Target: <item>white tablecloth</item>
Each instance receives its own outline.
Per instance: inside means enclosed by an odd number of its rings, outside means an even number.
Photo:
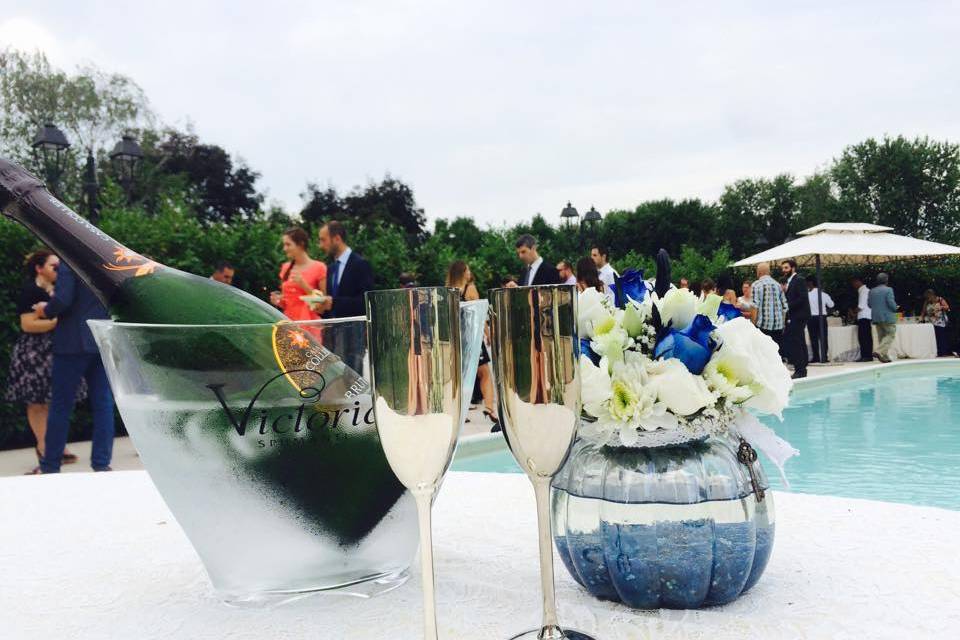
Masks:
[[[933,325],[928,323],[901,323],[897,325],[897,330],[890,354],[893,359],[924,359],[937,357],[936,341]],[[831,362],[854,361],[861,358],[856,325],[828,326],[828,356]],[[878,342],[876,329],[873,328],[874,347]],[[808,349],[812,355],[808,335]]]
[[[143,471],[2,479],[0,485],[0,639],[13,640],[40,638],[242,640],[320,639],[413,640],[421,637],[420,581],[416,577],[398,590],[370,600],[318,595],[267,610],[230,609],[216,600],[196,555]],[[884,639],[957,637],[960,621],[960,556],[957,552],[960,512],[776,492],[776,548],[766,574],[751,592],[726,607],[697,611],[638,611],[592,599],[556,564],[561,620],[606,640],[645,638],[681,639],[810,638]],[[539,592],[533,493],[521,475],[451,473],[435,505],[435,534],[440,635],[445,640],[503,640],[539,622]]]

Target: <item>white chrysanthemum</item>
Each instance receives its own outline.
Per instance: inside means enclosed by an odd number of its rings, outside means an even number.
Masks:
[[[659,429],[675,429],[678,425],[677,417],[668,412],[665,404],[657,401],[656,388],[652,385],[646,371],[647,359],[631,351],[629,361],[613,364],[613,375],[608,375],[606,362],[602,361],[598,368],[589,359],[581,358],[581,390],[584,409],[588,415],[595,417],[595,421],[584,424],[581,429],[582,436],[599,445],[617,441],[626,447],[637,443],[640,431],[653,431]]]
[[[578,332],[582,338],[592,339],[595,334],[595,326],[614,316],[613,310],[609,305],[608,297],[594,288],[588,288],[578,295]]]
[[[768,336],[764,334],[745,318],[736,318],[719,325],[714,333],[721,346],[713,356],[714,360],[721,356],[727,364],[736,362],[736,369],[729,369],[737,379],[737,386],[749,386],[754,393],[744,402],[744,406],[751,407],[763,412],[780,415],[788,402],[789,394],[793,384],[788,371],[781,360],[776,343]]]
[[[671,325],[673,329],[681,330],[687,327],[693,320],[697,313],[698,297],[684,287],[679,289],[670,289],[663,298],[656,301],[661,320],[664,326]]]
[[[679,359],[671,358],[663,360],[652,361],[648,363],[646,368],[650,376],[651,383],[656,389],[658,401],[664,403],[667,409],[678,416],[687,416],[715,403],[716,397],[709,389],[705,381],[701,376],[693,375]]]

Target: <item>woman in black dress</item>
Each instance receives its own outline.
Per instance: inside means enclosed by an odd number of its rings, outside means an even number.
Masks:
[[[483,413],[492,423],[492,431],[500,431],[500,426],[494,408],[494,388],[492,374],[490,367],[490,358],[484,342],[481,346],[481,353],[477,373],[477,377],[484,405]],[[468,265],[464,262],[459,260],[451,263],[446,278],[446,287],[459,289],[462,302],[476,300],[480,297]]]
[[[38,302],[49,302],[55,283],[59,258],[48,250],[40,250],[27,256],[25,263],[27,279],[19,295],[16,311],[20,319],[21,333],[12,349],[5,401],[24,402],[29,425],[36,439],[36,452],[39,460],[43,453],[51,389],[52,351],[52,332],[56,325],[56,319],[40,319],[33,308]],[[64,450],[63,463],[76,463],[77,456]]]

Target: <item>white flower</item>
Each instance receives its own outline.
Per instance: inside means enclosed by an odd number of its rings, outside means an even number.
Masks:
[[[584,410],[597,420],[583,424],[580,432],[582,436],[599,445],[604,445],[618,439],[620,444],[630,446],[638,442],[640,430],[675,429],[678,425],[677,417],[669,413],[665,404],[657,401],[657,391],[646,372],[649,359],[630,351],[628,361],[614,364],[612,377],[608,372],[607,363],[603,360],[598,368],[585,357],[581,357],[581,394]]]
[[[752,375],[749,362],[743,354],[737,353],[730,349],[721,349],[714,353],[703,372],[703,376],[711,390],[735,403],[740,403],[746,401],[756,393],[752,383]]]
[[[637,338],[644,334],[648,325],[646,324],[652,313],[652,298],[648,294],[642,303],[638,303],[631,301],[626,304],[623,314],[622,324],[630,337]]]
[[[603,405],[610,400],[612,393],[609,366],[606,360],[601,359],[600,366],[596,366],[587,356],[581,354],[580,359],[581,389],[581,399],[584,410],[591,416],[598,417],[604,412]]]
[[[601,321],[594,324],[593,329],[593,338],[590,346],[597,355],[607,358],[611,364],[623,361],[623,351],[631,345],[631,340],[625,329],[621,326],[614,315],[610,315]]]
[[[578,295],[578,331],[581,337],[589,339],[594,337],[594,326],[613,316],[613,311],[609,308],[607,296],[594,288],[587,288]]]
[[[647,364],[647,371],[650,375],[651,383],[656,388],[658,401],[664,403],[667,409],[678,416],[687,416],[715,403],[716,399],[701,376],[691,374],[680,360],[672,358],[663,360],[652,361]]]
[[[682,330],[690,324],[697,313],[698,297],[685,288],[679,289],[670,289],[663,298],[656,301],[662,323],[665,327],[672,322],[672,328]]]
[[[704,300],[699,302],[695,313],[704,315],[712,321],[716,320],[718,313],[720,304],[723,300],[722,296],[712,293],[706,296]]]
[[[725,371],[724,376],[737,387],[749,386],[753,394],[744,402],[744,406],[780,416],[787,403],[792,384],[789,373],[781,360],[776,343],[744,318],[736,318],[719,325],[714,333],[721,345],[711,360],[721,358],[716,365],[718,372],[722,364]]]

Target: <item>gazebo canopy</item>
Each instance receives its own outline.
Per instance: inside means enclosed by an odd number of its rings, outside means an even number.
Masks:
[[[891,233],[892,228],[865,223],[823,223],[797,233],[800,237],[773,248],[735,262],[733,266],[737,267],[753,265],[765,262],[778,262],[791,258],[795,259],[799,266],[809,267],[814,266],[818,254],[822,266],[858,265],[876,263],[884,263],[898,260],[928,258],[951,255],[960,255],[960,247],[908,237]]]

